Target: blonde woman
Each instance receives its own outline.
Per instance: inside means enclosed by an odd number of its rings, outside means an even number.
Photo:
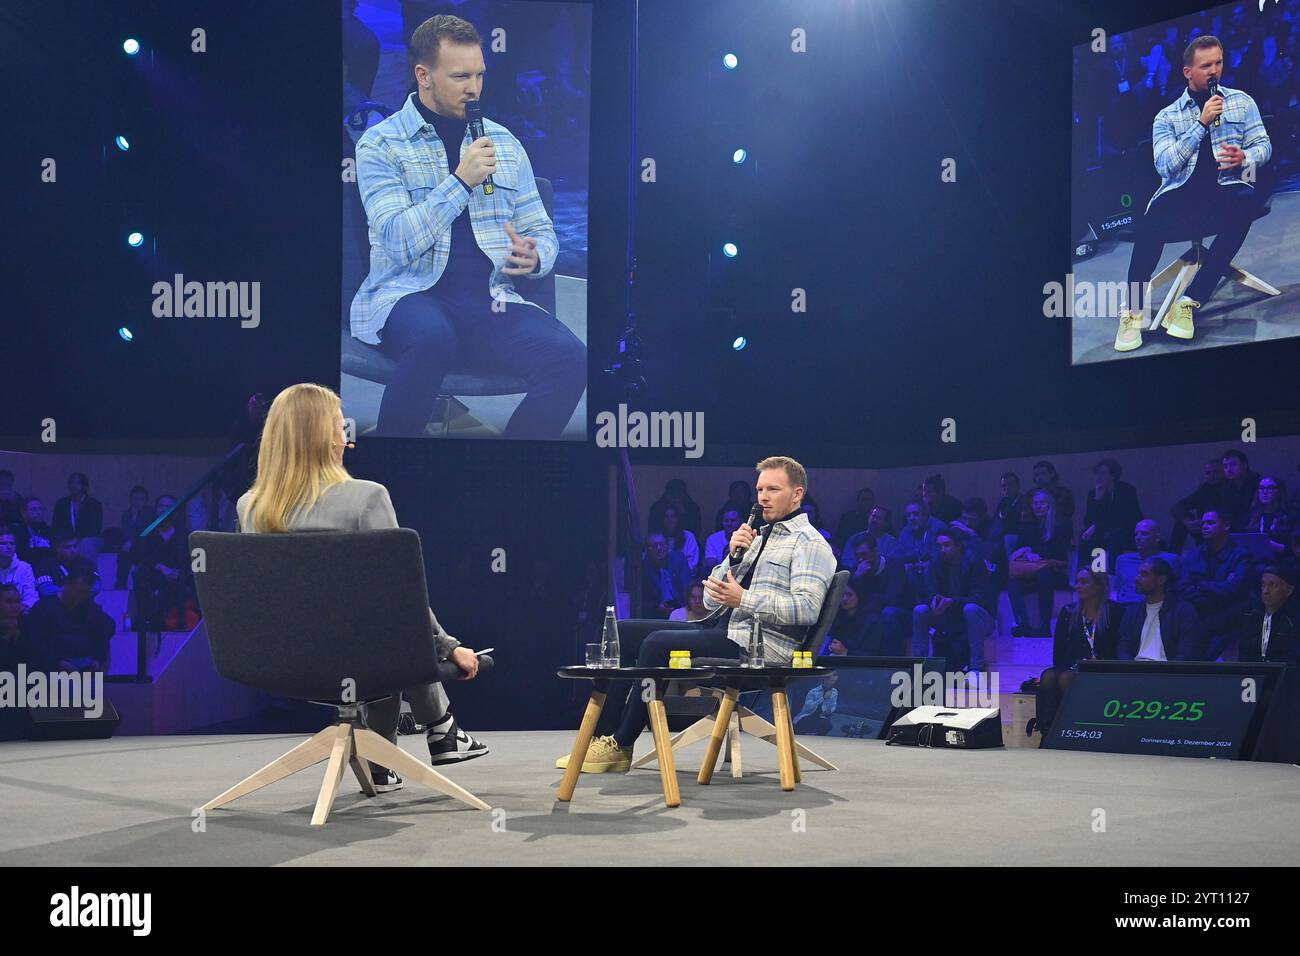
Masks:
[[[275,533],[306,531],[356,531],[399,527],[390,498],[384,485],[351,477],[341,462],[346,442],[344,420],[338,395],[324,386],[303,383],[284,389],[271,404],[262,433],[256,481],[236,504],[240,532]],[[425,725],[431,763],[436,766],[487,755],[488,747],[458,728],[441,683],[416,685],[404,690],[416,721]],[[442,629],[431,610],[431,619],[440,657],[456,663],[470,680],[476,675],[479,661],[474,653]],[[366,725],[395,743],[400,710],[400,695],[364,706]],[[394,771],[371,765],[377,790],[399,789],[403,783]]]

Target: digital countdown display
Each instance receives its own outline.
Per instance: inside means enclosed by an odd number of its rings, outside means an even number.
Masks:
[[[1078,672],[1043,746],[1052,749],[1138,754],[1241,759],[1251,719],[1255,715],[1258,698],[1248,683],[1253,679],[1237,674],[1160,674]]]

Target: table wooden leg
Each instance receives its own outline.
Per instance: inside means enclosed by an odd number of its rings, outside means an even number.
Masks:
[[[727,737],[731,721],[739,694],[738,688],[728,688],[719,702],[718,712],[707,747],[705,757],[697,778],[699,784],[705,785],[709,784],[722,746]]]
[[[680,806],[680,796],[664,705],[656,693],[656,698],[648,703],[652,731],[655,743],[666,805],[671,808]]]
[[[570,800],[576,788],[577,781],[606,698],[606,691],[598,689],[593,689],[586,708],[558,793],[558,800],[566,802]]]
[[[794,779],[796,784],[802,782],[802,777],[798,752],[798,747],[795,737],[792,716],[787,697],[785,709],[786,716],[789,727],[789,738],[790,744],[789,749],[791,762],[793,767]]]
[[[777,737],[777,745],[781,786],[784,791],[793,791],[796,781],[792,758],[793,752],[792,725],[790,720],[788,699],[785,688],[772,690],[772,698]]]

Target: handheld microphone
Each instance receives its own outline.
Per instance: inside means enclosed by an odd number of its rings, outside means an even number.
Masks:
[[[1208,88],[1211,98],[1215,96],[1221,96],[1219,89],[1219,84],[1216,76],[1211,76],[1208,80]],[[1215,118],[1213,125],[1218,128],[1221,124],[1221,114]]]
[[[480,105],[478,99],[465,103],[465,110],[467,123],[472,139],[476,140],[485,136]],[[494,192],[494,183],[490,174],[483,184],[484,193],[491,196]]]
[[[760,504],[755,503],[748,518],[745,523],[752,529],[756,529],[762,518],[763,509]],[[737,547],[731,551],[731,560],[739,560],[743,554],[745,549]]]

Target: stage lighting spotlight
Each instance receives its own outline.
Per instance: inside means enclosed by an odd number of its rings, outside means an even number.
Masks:
[[[747,338],[742,335],[736,337],[733,341],[731,346],[734,351],[742,351],[747,345]]]
[[[124,152],[130,150],[130,144],[127,138],[123,135],[120,134],[115,137],[114,141],[118,149]]]
[[[722,249],[724,255],[729,258],[735,258],[738,254],[738,248],[735,243],[729,242],[723,244]]]
[[[129,342],[133,341],[133,332],[128,328],[124,326],[118,329],[118,334],[125,342]]]
[[[129,234],[127,238],[128,245],[134,248],[138,248],[143,244],[144,238],[143,234],[137,231]]]
[[[140,49],[140,43],[134,38],[127,38],[122,45],[123,50],[127,55],[132,56],[136,55]]]
[[[747,158],[747,151],[742,147],[736,149],[733,153],[733,163],[738,164],[742,164]]]
[[[728,70],[735,70],[738,65],[738,57],[733,53],[728,52],[723,56],[723,66]]]

